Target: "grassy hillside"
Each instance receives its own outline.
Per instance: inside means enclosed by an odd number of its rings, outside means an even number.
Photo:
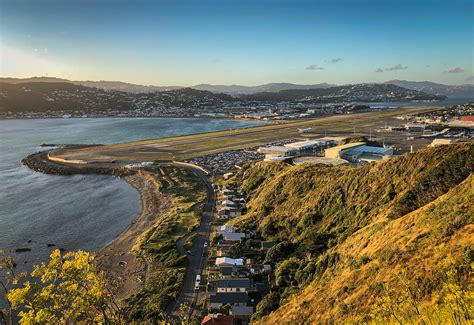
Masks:
[[[290,321],[324,322],[335,319],[341,322],[355,322],[376,320],[386,322],[408,321],[430,317],[436,319],[472,317],[472,283],[467,280],[471,273],[474,239],[473,233],[474,197],[474,144],[461,144],[426,149],[378,164],[356,168],[348,167],[328,167],[313,165],[292,166],[282,163],[261,163],[243,170],[236,178],[251,197],[247,214],[234,222],[244,227],[256,227],[264,238],[279,241],[277,245],[268,251],[267,260],[276,264],[276,282],[273,294],[259,304],[254,320],[270,323],[283,319]]]
[[[136,254],[144,257],[147,262],[147,277],[144,289],[136,295],[128,299],[127,316],[130,321],[141,322],[146,321],[157,321],[165,318],[164,311],[168,303],[175,299],[183,283],[187,263],[186,256],[178,250],[176,242],[181,238],[196,228],[199,224],[203,205],[207,192],[202,182],[189,172],[183,169],[171,166],[164,166],[150,169],[153,176],[151,180],[158,186],[160,191],[171,198],[171,209],[158,219],[154,227],[143,235],[138,241],[134,248]]]

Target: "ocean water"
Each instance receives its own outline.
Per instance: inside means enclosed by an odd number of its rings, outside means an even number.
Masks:
[[[54,248],[63,248],[67,250],[79,250],[96,251],[111,241],[127,227],[140,210],[140,201],[138,192],[121,179],[108,176],[89,175],[55,176],[34,172],[21,165],[21,159],[31,153],[46,149],[39,146],[44,143],[62,144],[79,143],[83,144],[102,143],[114,143],[245,127],[260,124],[255,122],[209,119],[143,118],[101,118],[99,119],[48,119],[26,120],[0,120],[0,248],[15,258],[20,271],[31,269],[32,265],[45,260]],[[16,248],[30,248],[31,252],[15,253]],[[53,243],[56,247],[46,247]]]
[[[442,101],[422,102],[424,101],[416,102],[358,102],[358,104],[369,105],[367,106],[374,107],[384,108],[387,107],[395,107],[418,106],[450,106],[462,104],[472,102],[474,101],[474,94],[469,97],[459,97],[447,98],[446,100]]]

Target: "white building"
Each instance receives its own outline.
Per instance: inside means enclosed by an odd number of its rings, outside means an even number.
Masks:
[[[244,264],[244,263],[243,259],[235,259],[227,257],[217,257],[215,262],[216,266],[243,266]]]

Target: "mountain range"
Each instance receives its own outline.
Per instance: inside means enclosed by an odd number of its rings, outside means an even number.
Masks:
[[[21,83],[40,82],[63,82],[104,89],[105,90],[117,90],[126,92],[137,93],[175,90],[186,87],[178,86],[165,86],[141,85],[117,81],[88,81],[74,81],[52,77],[34,77],[25,79],[15,78],[0,78],[0,82],[15,84]],[[255,86],[233,85],[221,85],[201,84],[189,87],[198,90],[209,91],[215,93],[223,93],[235,96],[242,95],[249,95],[264,92],[277,92],[285,90],[295,90],[324,89],[338,86],[326,83],[312,84],[274,83],[265,84]],[[450,97],[470,97],[474,95],[474,85],[470,84],[462,85],[447,85],[426,81],[389,80],[383,83],[396,85],[407,89],[421,91],[430,94],[442,95]]]

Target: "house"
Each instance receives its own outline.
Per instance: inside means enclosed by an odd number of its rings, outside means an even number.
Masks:
[[[236,207],[236,203],[230,200],[225,200],[222,202],[222,206],[227,207]]]
[[[235,259],[227,257],[219,257],[217,258],[216,259],[216,266],[243,266],[244,262],[243,263],[243,259]]]
[[[212,325],[216,324],[223,325],[232,325],[234,321],[234,317],[232,315],[214,314],[209,314],[205,316],[201,322],[202,325]]]
[[[228,304],[228,305],[235,306],[247,306],[248,300],[248,296],[246,292],[225,293],[219,293],[219,292],[215,294],[210,296],[210,304],[211,308],[218,308]]]
[[[229,233],[233,233],[234,232],[234,228],[232,226],[224,225],[220,225],[222,226],[217,226],[216,229],[219,234]]]
[[[224,235],[223,233],[223,238],[224,242],[239,242],[243,239],[245,238],[245,233],[225,233]]]
[[[253,313],[254,309],[252,306],[233,306],[230,311],[230,314],[234,317],[234,321],[238,324],[243,324],[241,325],[249,324],[251,317]]]
[[[217,291],[218,293],[223,292],[231,293],[240,292],[247,292],[251,287],[251,280],[247,278],[239,278],[235,279],[222,279],[217,281]]]
[[[219,272],[223,277],[230,276],[235,272],[236,272],[236,269],[232,266],[222,266],[219,268]]]
[[[270,272],[272,269],[271,265],[267,264],[254,264],[250,266],[250,273],[253,274],[257,274],[265,272]]]
[[[221,219],[226,219],[234,217],[238,217],[242,215],[242,213],[240,209],[233,207],[224,207],[218,211],[218,216],[221,216]]]

